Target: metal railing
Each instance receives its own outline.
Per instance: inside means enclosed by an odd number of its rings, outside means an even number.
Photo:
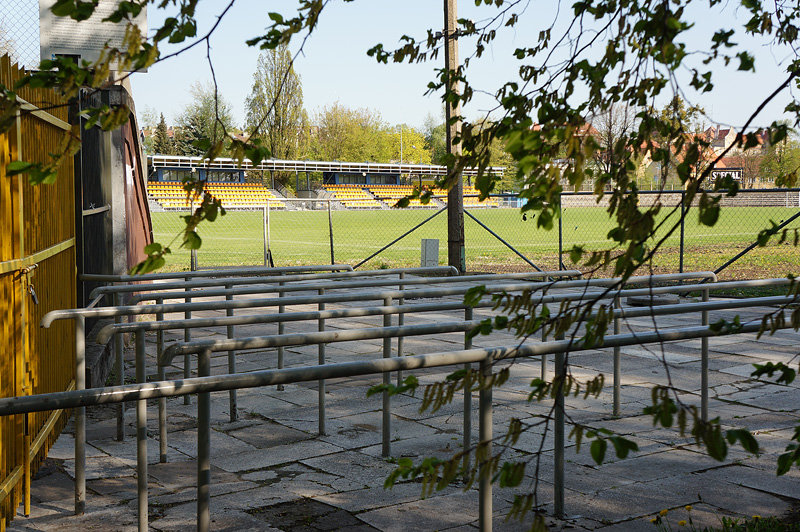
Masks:
[[[165,312],[184,312],[185,320],[191,320],[191,312],[199,310],[225,310],[231,313],[236,308],[254,308],[266,306],[279,306],[279,312],[285,311],[285,306],[299,303],[296,299],[291,301],[287,298],[257,299],[235,301],[229,298],[224,301],[201,302],[191,303],[187,296],[187,303],[138,306],[121,306],[53,311],[42,317],[42,327],[49,327],[53,321],[64,319],[74,319],[76,338],[76,371],[80,377],[76,379],[76,389],[85,389],[85,358],[86,318],[113,317],[118,324],[122,324],[122,317],[152,313],[156,314],[158,320],[162,320]],[[76,464],[85,464],[85,411],[79,408],[76,412]],[[76,513],[82,513],[83,503],[85,499],[85,471],[81,465],[79,472],[76,468]],[[119,384],[124,384],[124,366],[122,358],[122,335],[116,335],[114,339],[115,366]],[[409,271],[417,273],[451,273],[455,270],[450,267],[435,267],[391,270],[395,274],[400,276]],[[117,440],[124,440],[124,406],[121,403],[117,409]],[[184,376],[188,379],[191,375],[190,358],[187,354],[184,360]],[[200,274],[204,277],[224,275],[224,271],[187,272]],[[185,341],[191,341],[191,327],[183,327]],[[121,294],[110,287],[105,293],[111,293],[117,303]],[[553,272],[554,276],[569,276],[578,272]],[[229,368],[235,369],[235,359],[232,352],[229,358]],[[279,348],[279,364],[282,368],[283,348]],[[348,296],[337,296],[339,301],[349,301],[353,299]],[[154,274],[150,277],[163,278],[174,274]],[[231,278],[224,281],[228,284],[235,285],[238,279]],[[308,271],[314,268],[326,269],[328,267],[302,267],[301,271]],[[330,288],[330,278],[328,274],[323,274],[326,278],[326,286]],[[376,299],[383,300],[385,295],[381,292],[376,295]],[[125,279],[127,276],[107,276],[115,279]],[[159,337],[159,350],[163,346],[163,337]],[[253,269],[241,269],[238,273],[251,272]],[[233,336],[233,330],[229,324],[228,335]],[[279,322],[279,333],[282,333],[283,322]],[[231,401],[235,404],[235,393],[231,393]],[[300,304],[310,302],[307,296]],[[136,289],[152,288],[136,285]],[[269,271],[262,268],[256,268],[263,273]],[[464,289],[453,292],[460,295]],[[534,272],[533,276],[542,276]],[[284,272],[288,269],[278,269]]]
[[[310,304],[323,305],[330,302],[362,301],[366,299],[375,299],[389,305],[393,299],[403,300],[412,297],[438,297],[464,294],[470,287],[462,286],[449,288],[431,288],[411,290],[387,290],[341,294],[325,294],[287,298],[253,299],[238,301],[228,299],[221,301],[148,305],[93,309],[80,309],[51,312],[43,318],[42,325],[47,327],[56,319],[75,318],[77,351],[76,367],[82,367],[85,351],[85,318],[108,317],[120,317],[128,315],[156,314],[160,320],[164,313],[197,310],[232,310],[236,308],[278,307],[284,308],[289,305]],[[615,279],[595,279],[597,280],[526,283],[505,283],[488,285],[487,292],[502,292],[556,288],[581,288],[609,286],[620,281]],[[693,279],[714,279],[714,273],[701,272],[694,274],[677,274],[648,277],[636,277],[629,279],[629,284],[688,280]],[[85,445],[85,426],[81,424],[85,413],[79,410],[76,415],[76,430],[82,433],[76,435],[76,464],[82,464],[84,459],[80,451]],[[124,410],[120,407],[117,412],[118,440],[123,438]],[[320,388],[320,427],[324,433],[324,383]],[[579,294],[566,294],[558,296],[544,296],[543,302],[578,298]],[[628,295],[645,295],[655,293],[659,288],[647,288],[625,294]],[[76,502],[86,491],[78,488],[79,480],[84,478],[76,469]],[[187,379],[191,376],[189,354],[184,355],[184,374]],[[185,338],[190,338],[190,318],[181,321]],[[324,343],[319,343],[320,362],[324,364]],[[320,329],[324,331],[324,318],[318,314]],[[229,350],[229,361],[236,358],[233,350]],[[387,400],[383,416],[388,416],[389,406]],[[384,439],[385,453],[388,454],[388,440]],[[163,338],[159,338],[159,352],[163,347]],[[279,368],[283,365],[279,345]],[[386,321],[389,314],[384,314],[384,325],[392,324]],[[538,275],[546,277],[553,272],[544,272]],[[384,352],[387,352],[387,340],[384,338]],[[437,278],[427,278],[432,285]],[[143,359],[143,353],[139,353],[136,360]],[[596,295],[584,292],[585,298]],[[232,393],[231,402],[235,405],[235,397]],[[165,419],[165,414],[160,414],[159,419]],[[165,405],[161,405],[160,411],[164,412]],[[228,329],[228,334],[232,337],[232,329]],[[553,275],[564,274],[568,272],[557,272]],[[230,328],[230,323],[220,322]],[[464,316],[470,319],[470,311]],[[330,288],[328,280],[324,287]],[[224,321],[231,318],[217,318]],[[229,368],[236,365],[229,362]],[[275,320],[282,324],[284,320]],[[140,370],[137,366],[137,377]]]
[[[531,357],[556,354],[556,378],[564,375],[564,353],[584,350],[724,335],[760,331],[762,321],[752,321],[734,329],[712,328],[707,326],[691,327],[606,336],[601,342],[585,346],[580,339],[560,340],[509,347],[499,347],[361,361],[277,370],[266,370],[249,373],[217,376],[202,376],[210,371],[211,350],[246,349],[271,343],[265,338],[201,342],[170,348],[171,355],[188,349],[200,355],[200,377],[195,378],[43,395],[0,400],[0,416],[62,408],[79,408],[87,406],[136,400],[141,405],[148,399],[198,393],[198,529],[207,531],[209,522],[210,442],[210,396],[211,392],[380,373],[461,364],[481,363],[481,371],[488,374],[494,361],[518,357]],[[615,317],[654,316],[688,312],[703,312],[748,306],[785,304],[797,300],[787,295],[745,300],[691,303],[659,307],[615,310]],[[563,415],[564,397],[557,395],[555,409],[562,417],[556,416],[554,429],[556,438],[554,483],[556,489],[555,514],[563,514],[564,422]],[[491,388],[481,388],[479,392],[479,425],[480,443],[490,446],[486,456],[491,456]],[[480,525],[483,530],[491,530],[491,485],[489,475],[483,471],[480,480]],[[790,284],[788,279],[719,283],[720,288]],[[140,505],[140,515],[146,527],[147,492],[146,476],[140,476],[140,495],[144,500]],[[688,286],[651,288],[652,293],[664,293],[668,289],[681,292],[710,288],[707,284]],[[139,461],[146,463],[146,446],[142,444],[147,431],[137,430]],[[392,337],[403,332],[402,328],[394,327],[384,332]],[[146,411],[141,410],[140,419],[146,428]],[[708,382],[705,378],[701,384],[707,392]],[[790,328],[792,324],[781,324],[781,328]],[[620,291],[611,297],[622,296],[624,291]]]

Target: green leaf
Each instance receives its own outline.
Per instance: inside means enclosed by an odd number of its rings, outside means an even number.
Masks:
[[[153,243],[146,245],[144,249],[144,252],[149,255],[150,255],[162,252],[162,246],[160,243],[154,242]]]
[[[200,248],[202,244],[202,240],[196,231],[187,231],[184,236],[184,240],[183,244],[186,248],[191,250]]]
[[[759,447],[757,442],[752,433],[747,430],[741,429],[732,429],[727,431],[726,436],[728,443],[732,445],[736,443],[737,441],[740,442],[745,451],[758,456],[759,452]]]
[[[30,162],[20,161],[14,161],[7,164],[7,175],[11,176],[26,172],[30,169],[36,165]]]
[[[623,437],[619,436],[610,436],[609,439],[614,447],[616,454],[617,458],[623,459],[627,457],[630,451],[638,451],[638,445],[634,442]]]
[[[607,447],[607,442],[603,439],[596,439],[591,443],[590,448],[590,453],[592,457],[596,464],[600,465],[603,463]]]

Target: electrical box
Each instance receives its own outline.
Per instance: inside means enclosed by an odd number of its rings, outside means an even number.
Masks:
[[[421,267],[435,267],[439,265],[439,239],[421,239]]]

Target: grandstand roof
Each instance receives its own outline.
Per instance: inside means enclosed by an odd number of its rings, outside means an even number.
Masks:
[[[274,159],[265,160],[254,166],[250,160],[244,159],[240,165],[237,160],[228,158],[218,158],[211,160],[195,157],[160,155],[151,155],[147,157],[148,166],[178,168],[231,169],[308,172],[330,172],[376,174],[405,174],[415,176],[442,176],[447,174],[447,167],[439,165],[398,164],[384,163],[363,163],[327,161],[282,160]],[[503,175],[505,167],[497,166],[487,168],[488,174]],[[468,168],[463,171],[464,175],[472,176],[477,175],[477,168]]]

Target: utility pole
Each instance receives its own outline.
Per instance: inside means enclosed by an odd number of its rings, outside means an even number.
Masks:
[[[465,257],[464,221],[463,198],[463,185],[461,172],[457,172],[454,177],[454,184],[448,193],[448,264],[457,268],[462,275],[466,270]],[[445,25],[444,29],[445,47],[445,66],[451,77],[448,83],[447,91],[460,95],[459,83],[453,78],[458,67],[457,24],[457,0],[444,0],[444,11]],[[448,101],[445,106],[446,112],[446,141],[448,154],[458,157],[461,153],[461,144],[454,145],[454,139],[461,136],[461,106],[460,101],[454,105]],[[454,170],[451,162],[448,169],[449,174]]]

